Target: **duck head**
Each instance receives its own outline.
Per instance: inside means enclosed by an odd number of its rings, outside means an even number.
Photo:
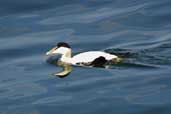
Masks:
[[[71,57],[71,47],[69,46],[70,45],[64,42],[61,42],[57,44],[58,45],[48,51],[46,54],[47,55],[57,54],[61,54],[63,56],[67,57]]]

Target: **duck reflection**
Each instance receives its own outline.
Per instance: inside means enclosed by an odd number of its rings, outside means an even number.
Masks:
[[[63,68],[64,69],[60,72],[54,73],[52,74],[61,78],[63,78],[67,76],[71,73],[72,69],[72,65],[71,64],[60,61],[57,61],[57,65]]]

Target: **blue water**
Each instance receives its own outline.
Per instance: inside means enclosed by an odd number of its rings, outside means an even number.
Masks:
[[[6,0],[0,0],[0,78],[0,114],[170,114],[171,112],[171,11],[171,0],[87,0],[85,1],[77,0]],[[46,61],[45,53],[57,43],[62,41],[67,42],[71,45],[74,54],[91,50],[100,50],[114,52],[119,51],[124,51],[132,53],[129,57],[124,57],[126,64],[114,65],[108,69],[101,68],[73,67],[71,74],[64,78],[60,78],[50,75],[61,70],[61,67],[50,64]]]

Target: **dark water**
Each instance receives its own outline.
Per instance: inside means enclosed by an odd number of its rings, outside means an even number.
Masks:
[[[0,0],[0,58],[1,62],[0,67],[0,114],[170,114],[171,112],[171,11],[171,0],[88,0],[84,1],[78,0],[18,0]],[[74,53],[78,53],[90,50],[104,50],[112,52],[120,52],[124,51],[132,53],[125,59],[127,63],[119,65],[113,65],[111,69],[74,67],[72,73],[66,78],[60,78],[49,75],[62,69],[61,68],[47,63],[46,60],[45,52],[58,42],[63,41],[70,43]]]

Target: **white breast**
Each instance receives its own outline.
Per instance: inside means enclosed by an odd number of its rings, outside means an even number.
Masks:
[[[97,58],[101,56],[104,57],[105,57],[106,60],[112,60],[113,58],[117,58],[117,56],[109,54],[104,52],[98,51],[90,51],[88,52],[81,53],[79,54],[74,56],[71,60],[72,64],[80,63],[81,62],[85,62],[86,63],[91,62]]]

